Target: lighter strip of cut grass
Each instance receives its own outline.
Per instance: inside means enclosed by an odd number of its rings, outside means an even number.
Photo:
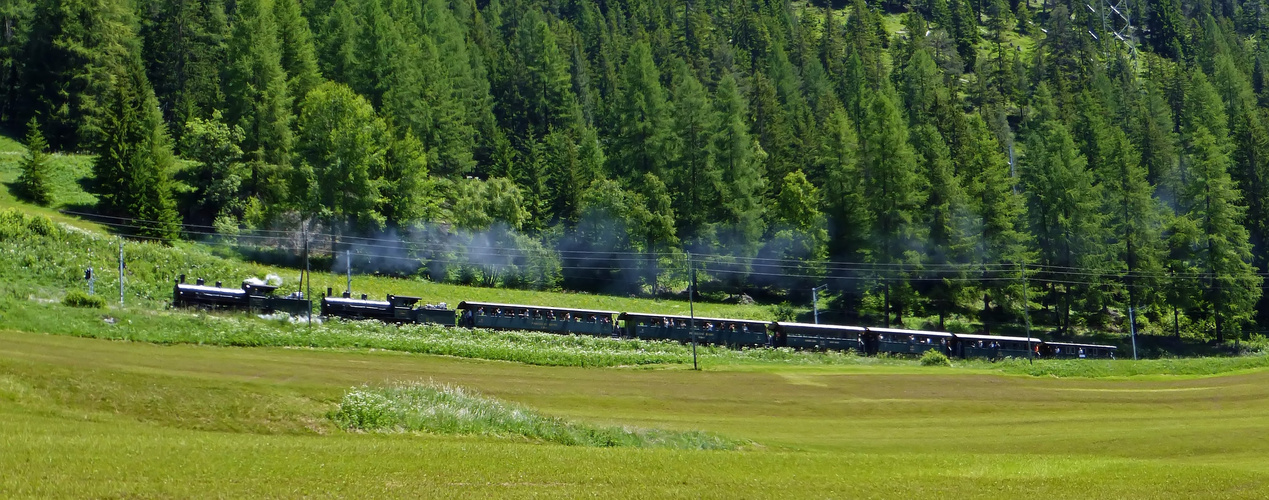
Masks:
[[[543,415],[520,405],[485,396],[475,391],[456,386],[429,382],[396,384],[382,387],[360,386],[348,392],[328,417],[340,427],[349,431],[394,433],[417,432],[452,435],[469,435],[519,438],[571,446],[659,448],[703,450],[735,450],[746,443],[699,431],[671,431],[656,429],[591,425]]]

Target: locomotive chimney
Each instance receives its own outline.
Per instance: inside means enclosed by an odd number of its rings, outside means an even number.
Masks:
[[[186,282],[186,278],[185,274],[180,274],[179,277],[179,283],[183,284]]]
[[[326,292],[326,297],[332,297],[333,295],[332,291],[332,287],[327,287]]]

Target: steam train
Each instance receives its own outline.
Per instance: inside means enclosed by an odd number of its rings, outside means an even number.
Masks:
[[[205,284],[205,280],[199,277],[194,284],[187,284],[185,275],[181,274],[175,282],[173,303],[174,307],[198,307],[208,309],[229,309],[268,313],[283,312],[294,315],[308,314],[312,307],[310,301],[297,294],[285,297],[273,296],[278,286],[247,280],[243,281],[240,288],[225,288],[218,280],[213,287]]]
[[[417,306],[420,297],[388,295],[384,301],[371,300],[364,293],[355,299],[347,291],[336,297],[328,287],[320,303],[321,316],[357,320],[372,320],[401,324],[430,324],[504,330],[522,330],[554,333],[702,343],[740,348],[749,347],[787,347],[805,350],[852,350],[869,355],[884,353],[920,355],[932,349],[953,357],[998,359],[1007,357],[1080,358],[1114,358],[1117,347],[1108,345],[1050,342],[1036,338],[984,335],[887,328],[816,324],[637,313],[544,306],[464,301],[452,310],[445,303]],[[220,308],[269,312],[278,311],[301,315],[311,312],[310,302],[302,297],[272,297],[275,286],[244,282],[241,289],[205,286],[201,278],[196,285],[185,284],[183,274],[175,287],[174,306]]]

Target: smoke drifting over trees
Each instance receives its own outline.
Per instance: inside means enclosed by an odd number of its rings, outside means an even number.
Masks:
[[[176,238],[180,222],[247,231],[311,221],[347,236],[398,242],[359,249],[366,256],[393,244],[410,264],[390,271],[489,285],[653,293],[684,286],[688,252],[696,253],[706,287],[780,294],[829,282],[838,314],[879,323],[915,316],[974,319],[987,326],[1020,318],[1025,290],[1037,319],[1064,331],[1080,326],[1120,328],[1127,308],[1143,311],[1142,326],[1170,324],[1204,336],[1245,335],[1269,321],[1269,304],[1262,303],[1262,275],[1269,265],[1269,88],[1266,84],[1269,26],[1261,0],[1212,2],[1140,1],[1126,13],[1140,29],[1126,41],[1104,31],[1103,13],[1063,0],[793,3],[688,1],[362,0],[14,0],[0,10],[0,120],[13,136],[43,136],[53,151],[95,153],[93,186],[103,214],[146,220],[146,237]]]

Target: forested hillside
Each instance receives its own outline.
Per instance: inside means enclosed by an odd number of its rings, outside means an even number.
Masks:
[[[1220,337],[1248,335],[1269,322],[1269,303],[1262,302],[1262,272],[1269,267],[1269,94],[1265,83],[1269,13],[1262,0],[1071,2],[1060,0],[887,0],[826,5],[776,0],[5,0],[0,8],[0,117],[11,132],[60,151],[95,154],[92,184],[100,214],[130,219],[131,230],[148,237],[178,238],[183,224],[236,236],[266,229],[403,237],[414,270],[436,279],[514,286],[657,293],[666,283],[684,284],[688,251],[709,287],[779,293],[828,283],[838,312],[874,323],[902,322],[904,317],[971,318],[986,325],[1032,320],[1063,330],[1084,327],[1124,330],[1129,307],[1148,331]]]

